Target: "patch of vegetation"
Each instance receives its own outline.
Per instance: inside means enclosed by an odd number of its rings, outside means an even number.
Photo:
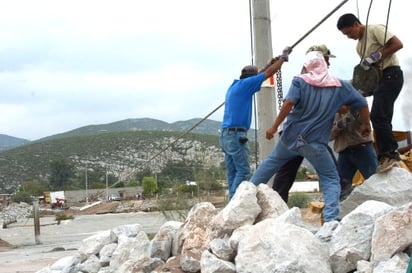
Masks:
[[[304,208],[308,206],[308,205],[311,200],[311,196],[306,193],[302,192],[299,192],[290,194],[288,200],[288,204],[289,208],[296,207],[300,208]]]
[[[68,214],[64,212],[60,212],[62,213],[58,213],[55,215],[55,219],[57,222],[57,224],[60,224],[62,220],[67,220],[71,219],[70,220],[74,219],[74,216],[72,214]]]
[[[32,199],[31,195],[27,192],[20,191],[11,197],[11,198],[13,202],[20,203],[20,202],[31,203]]]

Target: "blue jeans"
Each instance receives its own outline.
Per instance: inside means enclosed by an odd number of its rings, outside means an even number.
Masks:
[[[378,88],[375,91],[373,97],[373,101],[371,109],[370,117],[376,136],[376,142],[378,150],[378,159],[383,156],[399,159],[399,155],[394,152],[398,147],[397,142],[392,132],[392,121],[395,101],[397,98],[402,88],[404,80],[402,71],[399,67],[395,66],[393,67],[389,67],[383,70],[383,76]]]
[[[326,222],[339,219],[340,178],[335,164],[330,154],[327,149],[326,144],[318,143],[306,143],[299,147],[297,151],[290,150],[280,141],[279,141],[270,155],[266,157],[251,178],[251,182],[257,185],[261,183],[267,183],[270,178],[285,164],[297,156],[303,156],[310,162],[317,172],[319,177],[321,190],[322,189],[325,206],[323,210],[323,217]]]
[[[222,130],[220,137],[220,145],[225,155],[225,159],[227,176],[227,180],[229,192],[229,199],[231,199],[235,193],[237,188],[241,182],[249,179],[250,175],[249,150],[248,142],[241,143],[241,139],[247,137],[247,132],[232,131]]]
[[[373,146],[372,142],[368,143],[362,144],[352,148],[348,148],[340,152],[338,158],[338,163],[342,177],[348,181],[352,181],[355,174],[358,169],[362,175],[367,180],[371,175],[375,174],[378,162],[377,161],[377,156]]]

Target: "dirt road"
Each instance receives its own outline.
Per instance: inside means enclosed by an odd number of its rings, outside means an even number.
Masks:
[[[72,220],[64,220],[58,226],[55,217],[44,217],[40,218],[40,235],[38,238],[41,244],[36,244],[34,233],[33,219],[26,219],[20,220],[16,223],[9,225],[7,229],[0,230],[0,238],[5,241],[14,246],[14,248],[6,247],[0,247],[0,273],[30,273],[35,272],[53,263],[61,258],[75,254],[80,246],[82,240],[101,231],[108,230],[121,225],[138,223],[143,226],[143,230],[147,233],[156,233],[160,227],[166,220],[160,212],[137,212],[135,213],[121,213],[97,215],[78,215]],[[60,249],[60,251],[54,251],[54,249]]]

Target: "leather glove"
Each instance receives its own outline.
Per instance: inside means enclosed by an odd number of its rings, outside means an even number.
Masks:
[[[361,63],[362,67],[366,69],[367,68],[368,70],[370,65],[371,66],[372,64],[377,62],[382,59],[382,53],[378,51],[363,59]]]
[[[292,52],[292,48],[288,46],[288,47],[285,48],[282,52],[282,54],[278,57],[280,58],[287,62],[288,61],[288,57],[291,52]]]

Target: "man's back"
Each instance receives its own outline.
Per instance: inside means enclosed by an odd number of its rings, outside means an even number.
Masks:
[[[292,82],[292,86],[286,98],[294,101],[294,109],[288,116],[282,135],[282,140],[285,144],[291,146],[299,136],[307,142],[314,142],[327,143],[329,140],[329,134],[332,128],[335,113],[339,110],[342,105],[351,105],[357,110],[366,104],[365,98],[361,95],[347,83],[341,81],[342,86],[324,87],[315,87],[307,83],[301,78],[296,77]]]

